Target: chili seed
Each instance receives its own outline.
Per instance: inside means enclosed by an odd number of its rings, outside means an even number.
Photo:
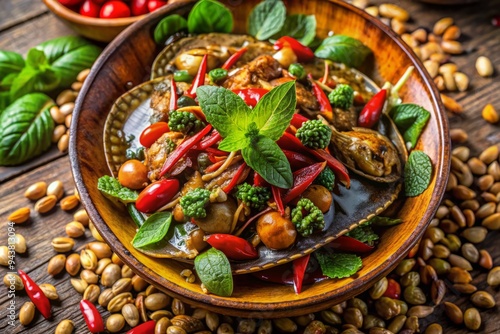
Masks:
[[[51,244],[55,251],[59,253],[65,253],[71,251],[73,248],[75,243],[73,239],[68,237],[57,237],[52,240]]]
[[[105,308],[107,307],[109,303],[115,296],[111,288],[110,288],[103,290],[100,294],[98,298],[98,304]]]
[[[98,263],[97,257],[93,251],[87,249],[83,249],[80,254],[80,258],[82,267],[85,269],[91,270],[95,270],[97,267],[97,261]]]
[[[162,334],[166,333],[167,329],[168,328],[172,325],[170,319],[169,319],[165,317],[160,319],[156,322],[155,329],[155,334]]]
[[[53,276],[57,275],[62,272],[65,267],[66,260],[66,256],[62,254],[58,254],[50,259],[48,264],[47,271],[49,275]]]
[[[488,231],[486,228],[482,227],[471,227],[464,230],[461,235],[470,242],[474,244],[479,243],[481,243],[486,237]]]
[[[474,285],[470,284],[453,284],[453,288],[457,290],[458,292],[466,294],[471,294],[478,290],[477,289]]]
[[[101,284],[106,287],[112,287],[121,277],[121,269],[117,264],[111,263],[104,270],[101,277]]]
[[[470,271],[473,269],[472,266],[469,261],[464,258],[460,256],[455,254],[451,254],[448,259],[449,263],[453,266],[455,266],[461,268],[465,270]]]
[[[19,319],[20,323],[24,326],[27,326],[33,321],[35,313],[35,306],[32,302],[28,301],[30,302],[25,302],[21,307],[19,313]]]
[[[70,334],[72,333],[74,329],[74,325],[73,321],[66,319],[64,319],[58,324],[55,330],[55,333],[53,334]]]
[[[24,289],[24,285],[21,279],[18,274],[12,273],[8,273],[4,276],[3,281],[4,285],[8,288],[12,290],[12,288],[17,291],[20,291]]]
[[[71,278],[70,280],[71,284],[75,290],[79,293],[83,295],[88,286],[88,283],[85,281],[84,280]]]
[[[166,307],[170,302],[171,298],[165,294],[163,293],[154,293],[148,296],[147,296],[144,302],[146,309],[150,310],[151,311],[155,311]]]
[[[467,328],[474,331],[479,329],[481,325],[481,317],[479,311],[475,308],[469,308],[465,311],[464,316],[464,323]]]
[[[36,211],[43,214],[48,212],[52,210],[57,202],[57,197],[53,195],[48,195],[44,197],[43,197],[36,202],[34,207],[35,211]]]
[[[89,218],[87,212],[83,209],[76,211],[74,215],[73,216],[74,220],[79,222],[86,227],[89,223]]]
[[[132,295],[130,292],[127,292],[117,295],[110,300],[107,306],[107,310],[112,313],[120,312],[124,305],[130,303],[132,300]],[[147,319],[143,319],[144,322]]]
[[[40,287],[42,291],[47,298],[51,300],[58,300],[59,298],[59,296],[56,289],[53,285],[48,283],[43,283],[45,284],[40,284]]]
[[[452,322],[456,324],[460,324],[463,323],[463,314],[459,307],[456,305],[450,302],[444,302],[445,310],[445,312],[448,317]]]
[[[471,295],[470,299],[473,304],[478,307],[485,308],[493,308],[496,304],[494,298],[488,292],[484,291],[478,291]]]
[[[65,231],[68,236],[72,238],[77,238],[83,236],[85,233],[85,227],[80,222],[75,221],[68,223],[65,227]]]
[[[125,321],[124,317],[120,314],[111,314],[106,321],[106,327],[109,332],[113,333],[117,333],[121,331],[125,325]]]
[[[443,332],[442,326],[436,323],[433,323],[428,326],[425,331],[424,334],[442,334]]]
[[[369,293],[371,298],[375,300],[380,298],[386,292],[388,285],[388,281],[386,277],[384,277],[378,281],[370,288]]]
[[[462,245],[461,250],[463,256],[468,260],[473,263],[477,263],[479,260],[479,252],[475,246],[470,243],[466,243]]]
[[[89,284],[87,288],[85,290],[83,294],[83,299],[86,300],[91,301],[89,302],[95,303],[97,302],[100,294],[100,288],[98,285],[94,284]]]

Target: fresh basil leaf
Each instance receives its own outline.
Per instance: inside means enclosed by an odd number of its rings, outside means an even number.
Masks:
[[[51,142],[54,125],[49,109],[54,103],[49,96],[39,93],[32,93],[24,96],[10,104],[0,115],[0,156],[0,165],[15,165],[20,164],[44,152],[51,146]]]
[[[346,234],[346,235],[358,240],[371,246],[373,245],[373,241],[379,240],[379,236],[375,233],[370,225],[371,224],[362,224]]]
[[[233,289],[233,280],[230,263],[224,253],[214,248],[210,248],[210,249],[196,257],[194,263],[195,269],[201,281],[208,290],[209,291],[217,295],[227,297],[231,296]]]
[[[136,201],[138,196],[137,192],[121,185],[117,179],[112,177],[108,175],[104,175],[98,179],[97,189],[104,195],[112,200],[117,199],[125,204],[132,203]]]
[[[369,223],[375,226],[391,226],[396,225],[402,223],[402,220],[398,218],[394,218],[378,216],[373,216],[369,221]]]
[[[8,91],[0,91],[0,118],[2,113],[2,112],[10,103],[10,92]]]
[[[280,31],[284,24],[286,19],[286,8],[284,4],[281,0],[266,0],[268,1],[263,1],[256,6],[254,8],[250,14],[248,26],[248,33],[260,40],[265,40],[280,32]]]
[[[282,28],[276,36],[272,36],[276,39],[283,36],[288,36],[292,37],[296,39],[300,42],[305,45],[309,45],[313,42],[316,35],[316,24],[317,26],[315,15],[310,15],[296,14],[287,16],[284,24]]]
[[[0,78],[3,78],[12,73],[18,73],[22,70],[25,65],[25,61],[21,55],[15,52],[0,50]]]
[[[32,67],[33,69],[37,69],[42,68],[48,64],[47,58],[46,57],[43,51],[33,48],[29,50],[29,51],[26,58],[26,66]]]
[[[164,238],[168,231],[172,220],[172,214],[168,211],[154,213],[148,217],[143,224],[139,229],[132,241],[132,245],[136,248],[141,248],[155,243],[160,241]]]
[[[358,40],[348,36],[342,35],[334,35],[324,39],[320,46],[315,50],[315,55],[320,58],[328,59],[335,62],[340,62],[350,67],[359,67],[371,52],[371,50]]]
[[[324,249],[320,249],[314,253],[319,263],[322,270],[323,274],[331,278],[342,278],[349,277],[356,273],[362,266],[362,261],[360,257],[354,254],[328,252]]]
[[[10,86],[11,87],[13,82],[18,75],[18,73],[9,73],[11,74],[7,74],[0,82],[0,91],[5,91],[10,90]]]
[[[200,0],[193,8],[189,14],[187,22],[188,30],[191,33],[204,33],[217,32],[228,33],[232,32],[233,26],[233,18],[230,10],[217,1],[211,0]]]
[[[67,87],[75,80],[78,73],[87,68],[90,68],[101,52],[100,48],[90,43],[86,40],[80,37],[74,36],[67,36],[50,40],[40,44],[36,48],[43,51],[52,69],[60,79],[59,86],[62,87]]]
[[[59,79],[55,72],[50,69],[40,70],[27,65],[14,79],[12,82],[10,94],[11,94],[11,100],[15,100],[26,94],[33,92],[49,92],[58,87]]]
[[[295,81],[289,81],[273,89],[269,92],[265,94],[252,111],[250,116],[251,121],[255,122],[260,134],[265,136],[275,141],[278,140],[289,125],[295,111],[296,105],[296,96]]]
[[[413,197],[419,195],[425,191],[428,187],[430,183],[432,174],[432,164],[428,155],[421,151],[412,151],[405,166],[404,171],[405,194],[409,197]]]
[[[251,110],[238,95],[222,87],[208,86],[201,86],[196,90],[199,104],[206,116],[208,122],[225,138],[231,136],[237,136],[243,140],[248,126],[248,116]]]
[[[167,39],[172,35],[180,31],[187,29],[187,22],[185,18],[177,14],[173,14],[164,18],[159,22],[154,31],[154,39],[156,43],[161,45],[164,44]]]
[[[283,152],[275,142],[275,141],[267,137],[260,135],[250,139],[251,142],[249,146],[241,150],[242,155],[246,163],[269,183],[278,187],[287,189],[293,186],[293,178],[290,165]]]
[[[430,117],[430,112],[424,108],[415,104],[399,104],[391,109],[390,114],[394,122],[402,134],[408,148],[409,149],[415,147],[419,137]]]
[[[230,152],[240,150],[249,145],[249,138],[245,136],[233,135],[229,135],[229,136],[225,138],[219,143],[218,148],[219,149],[223,151]]]

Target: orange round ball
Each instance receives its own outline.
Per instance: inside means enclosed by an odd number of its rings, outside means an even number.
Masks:
[[[275,211],[265,214],[260,217],[257,222],[257,232],[261,240],[268,248],[277,250],[281,249],[285,249],[292,245],[295,241],[297,233],[295,227],[289,218],[282,217],[278,212]]]
[[[128,188],[133,189],[141,189],[148,185],[149,180],[147,176],[148,172],[147,167],[143,163],[138,160],[133,159],[127,161],[121,165],[118,174],[118,179],[121,185]]]

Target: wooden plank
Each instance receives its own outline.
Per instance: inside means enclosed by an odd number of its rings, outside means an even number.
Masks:
[[[31,19],[49,11],[47,7],[40,1],[26,0],[20,0],[12,1],[2,0],[0,3],[0,32],[23,22]]]

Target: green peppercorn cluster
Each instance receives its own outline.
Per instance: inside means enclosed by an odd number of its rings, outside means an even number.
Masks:
[[[298,233],[305,237],[306,237],[312,234],[314,230],[322,230],[325,225],[324,216],[321,210],[310,200],[306,198],[301,198],[298,202],[296,207],[292,210],[291,214],[291,218],[292,222],[295,226]]]
[[[326,148],[330,142],[332,132],[330,128],[319,120],[310,120],[305,122],[297,131],[296,136],[305,146],[315,149],[321,148],[322,149]]]
[[[189,112],[173,111],[169,113],[169,118],[168,125],[171,131],[181,132],[187,135],[191,135],[197,133],[202,129],[204,125],[202,121],[197,118],[193,113]]]
[[[197,188],[190,191],[180,199],[180,205],[185,216],[193,218],[205,218],[207,213],[205,207],[209,201],[211,192],[209,190],[202,188]]]
[[[342,109],[347,110],[353,105],[354,95],[354,91],[349,85],[343,84],[338,84],[332,92],[328,96],[329,100],[333,107]]]
[[[265,187],[253,186],[247,183],[243,183],[237,187],[236,197],[249,207],[259,210],[262,210],[266,205],[271,196],[269,189]]]
[[[316,184],[321,185],[328,189],[329,191],[333,191],[334,186],[335,182],[335,175],[333,171],[328,167],[326,167],[321,172],[316,178],[313,183]]]

